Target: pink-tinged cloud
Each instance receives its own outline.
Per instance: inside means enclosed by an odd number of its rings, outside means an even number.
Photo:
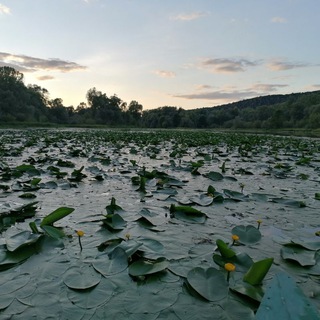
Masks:
[[[217,73],[229,73],[242,72],[246,71],[248,67],[254,67],[260,64],[260,62],[255,61],[251,61],[247,59],[240,59],[220,58],[215,58],[211,59],[206,59],[201,62],[201,66],[205,68],[207,68],[211,71]]]
[[[0,65],[6,65],[11,66],[16,69],[20,71],[27,72],[34,72],[43,70],[50,71],[69,72],[79,70],[83,70],[87,68],[78,64],[74,62],[66,61],[58,59],[44,59],[28,56],[22,55],[18,55],[2,52],[0,52]]]
[[[172,20],[186,21],[190,21],[198,19],[208,15],[208,13],[202,12],[194,12],[192,13],[183,13],[176,16],[172,17]]]
[[[51,80],[55,78],[55,77],[48,75],[45,75],[37,77],[37,79],[42,81]]]
[[[173,78],[177,75],[175,73],[171,71],[161,70],[156,70],[154,73],[160,77],[165,78]]]
[[[309,65],[305,63],[294,63],[285,61],[275,60],[268,63],[268,68],[274,71],[282,71],[294,69],[308,67]]]

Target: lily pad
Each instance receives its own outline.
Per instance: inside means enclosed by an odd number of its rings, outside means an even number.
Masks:
[[[14,251],[24,246],[26,246],[34,243],[38,241],[38,239],[42,236],[39,234],[34,234],[29,231],[24,230],[26,231],[17,230],[13,228],[14,229],[9,229],[6,233],[5,238],[8,251]]]
[[[129,266],[129,274],[132,276],[143,276],[159,272],[164,270],[169,266],[169,262],[164,258],[158,258],[158,259],[154,261],[146,260],[139,260],[133,263]]]
[[[257,311],[256,316],[256,320],[275,319],[291,320],[310,319],[320,319],[320,315],[315,306],[311,302],[303,293],[290,276],[284,273],[276,274],[265,294],[263,299]]]
[[[94,262],[92,264],[95,270],[102,274],[104,276],[109,276],[120,273],[125,270],[128,266],[128,257],[126,253],[123,248],[117,247],[110,253],[104,253],[96,257]]]
[[[239,242],[243,243],[244,244],[254,244],[258,242],[261,238],[261,232],[255,227],[251,225],[243,226],[245,225],[241,225],[237,226],[232,229],[232,233],[233,235],[237,235],[239,238]]]
[[[68,269],[65,274],[63,278],[65,285],[71,289],[78,290],[84,290],[95,287],[97,285],[98,285],[101,279],[101,274],[96,272],[92,266],[88,265],[81,265],[79,266],[73,266]]]
[[[303,247],[295,245],[286,245],[281,248],[281,255],[283,259],[296,261],[298,263],[302,266],[313,266],[316,264],[315,251],[308,250],[303,248]]]
[[[193,289],[198,292],[201,296],[209,301],[215,302],[220,300],[226,297],[228,292],[228,285],[225,274],[220,271],[216,269],[211,267],[207,269],[199,268],[201,267],[197,267],[189,271],[187,276],[187,280]]]

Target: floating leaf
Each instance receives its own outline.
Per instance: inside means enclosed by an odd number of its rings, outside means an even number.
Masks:
[[[242,283],[236,283],[236,285],[229,288],[233,291],[241,294],[242,295],[246,296],[258,302],[262,302],[260,301],[262,300],[264,295],[264,291],[262,287],[256,285],[254,286],[250,284],[245,282],[240,282]]]
[[[292,260],[297,262],[302,266],[312,266],[316,264],[315,251],[307,250],[302,247],[298,245],[295,245],[292,244],[284,246],[281,249],[281,255],[283,259],[288,260]]]
[[[164,270],[169,266],[169,262],[164,258],[158,258],[158,259],[154,261],[148,260],[139,260],[133,263],[129,266],[129,274],[132,276],[142,276],[151,274],[159,272]]]
[[[306,207],[306,203],[304,201],[294,200],[287,199],[281,198],[272,198],[271,200],[276,203],[285,204],[283,205],[290,206],[300,208]]]
[[[120,273],[125,270],[128,266],[128,257],[124,249],[120,248],[121,247],[117,247],[110,253],[104,253],[96,257],[94,263],[93,261],[93,266],[95,270],[102,274],[104,276],[108,276]]]
[[[213,197],[208,196],[203,194],[199,195],[197,195],[190,197],[190,199],[192,202],[197,204],[201,206],[207,206],[211,205],[213,201]]]
[[[222,178],[224,178],[222,174],[218,172],[210,171],[212,172],[210,172],[204,176],[206,176],[206,177],[213,181],[219,181],[224,179]]]
[[[43,219],[40,225],[41,227],[45,225],[51,225],[55,222],[65,217],[70,214],[74,211],[74,208],[64,207],[60,207],[45,217]]]
[[[223,189],[224,194],[228,197],[226,198],[236,201],[246,201],[248,200],[248,196],[243,194],[243,193],[226,189]]]
[[[284,273],[276,274],[270,285],[265,293],[264,297],[257,311],[256,316],[256,320],[275,319],[281,319],[286,320],[293,319],[297,320],[304,319],[320,319],[320,315],[316,308],[303,293],[290,276]]]
[[[234,227],[231,232],[239,237],[239,242],[243,243],[244,244],[253,244],[258,242],[261,238],[261,232],[255,227],[251,225],[243,226],[245,225],[240,225],[235,227]]]
[[[195,223],[204,223],[206,220],[206,215],[200,211],[192,207],[188,206],[175,206],[173,203],[170,208],[170,215],[173,217],[186,222]]]
[[[68,269],[65,274],[63,278],[65,285],[71,289],[78,290],[83,290],[91,288],[96,286],[100,282],[101,278],[101,274],[96,272],[92,266],[86,265],[82,265],[80,266],[73,266]]]
[[[245,272],[252,266],[253,262],[252,258],[247,254],[245,253],[239,253],[228,258],[221,256],[217,254],[213,255],[213,259],[216,264],[223,268],[226,263],[231,263],[236,266],[236,271]]]
[[[29,231],[24,231],[13,229],[9,229],[6,234],[5,236],[6,246],[9,251],[14,251],[22,247],[22,246],[26,246],[35,243],[39,239],[41,235],[37,234],[34,234]]]
[[[120,215],[116,213],[116,214],[107,215],[105,219],[102,220],[104,224],[105,225],[109,228],[113,230],[123,230],[126,226],[126,222]]]
[[[225,274],[220,271],[216,269],[211,267],[207,269],[199,268],[201,267],[197,267],[189,271],[187,276],[187,280],[193,289],[198,292],[201,296],[209,301],[214,301],[212,302],[218,301],[222,299],[227,296],[228,290],[228,285]]]
[[[268,272],[273,263],[273,258],[266,258],[268,259],[261,260],[253,264],[244,276],[243,280],[248,283],[252,285],[257,285],[261,284],[264,278]]]

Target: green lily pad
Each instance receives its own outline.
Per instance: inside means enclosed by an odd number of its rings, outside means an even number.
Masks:
[[[313,266],[316,264],[315,251],[308,250],[303,248],[303,247],[295,245],[286,245],[281,248],[281,255],[283,259],[288,260],[292,260],[297,262],[302,266]]]
[[[310,319],[320,319],[320,315],[315,306],[311,302],[303,293],[290,276],[284,273],[276,274],[270,285],[265,293],[264,297],[257,311],[256,316],[256,320],[275,319],[291,320]]]
[[[190,199],[192,202],[201,206],[207,206],[211,205],[213,201],[213,197],[208,196],[204,194],[200,194],[202,195],[197,195],[190,197]]]
[[[285,204],[283,205],[290,206],[300,208],[306,207],[306,205],[304,201],[294,200],[290,199],[278,198],[272,198],[271,200],[276,203]]]
[[[264,294],[264,290],[263,290],[262,286],[254,286],[248,283],[244,282],[239,282],[241,283],[236,283],[235,285],[230,287],[231,290],[240,294],[248,297],[258,302],[261,302],[263,298]]]
[[[59,238],[63,238],[65,235],[63,231],[55,227],[48,225],[43,225],[41,228],[50,236],[57,239]]]
[[[29,231],[23,231],[12,228],[7,230],[5,237],[6,244],[8,251],[14,251],[24,246],[26,246],[34,243],[38,241],[38,239],[42,236],[39,234],[34,234]]]
[[[101,274],[96,272],[92,266],[88,265],[82,265],[80,266],[73,266],[68,269],[65,274],[63,278],[65,285],[71,289],[78,290],[83,290],[87,289],[92,288],[98,285],[101,279]]]
[[[229,190],[227,189],[223,189],[223,191],[227,198],[228,199],[236,201],[248,201],[248,195],[246,195],[240,192],[236,191]]]
[[[218,301],[226,297],[228,292],[228,284],[225,274],[220,271],[216,269],[211,267],[207,269],[199,268],[201,267],[197,267],[189,271],[187,276],[187,280],[193,289],[204,298],[208,300],[213,302]]]
[[[115,213],[116,214],[111,214],[106,216],[106,218],[102,220],[104,225],[110,229],[119,231],[124,229],[126,226],[127,225],[126,222],[119,214]]]
[[[255,227],[251,225],[243,226],[245,225],[241,225],[237,226],[232,229],[232,233],[233,235],[237,235],[239,238],[239,242],[243,243],[244,244],[253,244],[258,242],[261,238],[261,232]]]
[[[212,172],[210,172],[204,176],[206,176],[206,177],[213,181],[219,181],[224,179],[222,178],[224,178],[222,174],[218,172],[210,171]]]
[[[128,257],[126,253],[122,248],[118,247],[117,247],[110,253],[104,253],[96,257],[94,262],[92,264],[95,270],[102,274],[104,276],[109,276],[120,273],[125,270],[128,266]]]
[[[129,266],[129,274],[132,276],[143,276],[159,272],[164,270],[169,266],[169,262],[164,258],[158,258],[158,259],[154,261],[146,260],[139,260],[133,263]]]
[[[172,204],[170,208],[170,212],[171,216],[182,221],[192,223],[197,223],[201,224],[205,222],[207,217],[204,213],[192,207],[188,206],[176,206]]]

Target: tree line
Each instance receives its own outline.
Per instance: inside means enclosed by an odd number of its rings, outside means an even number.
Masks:
[[[67,125],[89,125],[124,126],[154,128],[216,128],[249,129],[261,128],[266,129],[293,128],[320,128],[320,91],[286,94],[288,95],[271,95],[244,100],[215,107],[187,110],[173,106],[165,106],[149,110],[143,110],[143,106],[138,102],[134,100],[129,103],[125,102],[116,95],[108,96],[94,87],[88,90],[86,97],[87,102],[82,102],[76,107],[64,106],[62,98],[49,99],[49,91],[37,85],[25,85],[23,73],[4,65],[0,70],[0,124],[29,123],[35,123],[44,124],[49,123]]]

